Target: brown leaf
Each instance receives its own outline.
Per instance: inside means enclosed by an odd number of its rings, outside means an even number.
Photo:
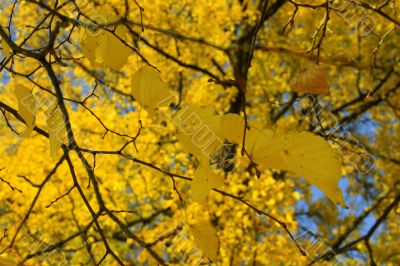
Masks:
[[[327,77],[327,69],[321,65],[309,64],[299,75],[295,77],[291,85],[292,91],[296,92],[316,94],[320,95],[325,96],[329,95],[329,87]]]

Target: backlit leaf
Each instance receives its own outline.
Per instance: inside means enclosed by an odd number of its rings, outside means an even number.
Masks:
[[[200,160],[200,163],[194,174],[194,179],[192,183],[192,196],[193,200],[199,203],[203,203],[206,199],[209,192],[212,188],[217,188],[223,185],[223,177],[213,171],[208,163],[208,158],[203,156]]]
[[[219,127],[220,119],[214,112],[213,107],[202,107],[195,105],[185,105],[172,117],[177,128],[177,137],[181,145],[184,150],[197,156],[207,155],[211,158],[221,147],[224,141],[217,134],[217,128]]]
[[[64,117],[59,107],[57,105],[55,106],[50,108],[48,112],[47,124],[49,133],[50,151],[50,156],[54,159],[58,150],[60,149],[63,143],[66,143],[67,136],[67,132],[65,126]]]
[[[243,138],[244,128],[244,119],[238,115],[236,114],[227,114],[220,117],[220,126],[218,130],[219,135],[223,137],[225,139],[233,143],[239,143],[241,142]]]
[[[326,194],[327,197],[335,203],[340,205],[346,207],[341,190],[337,187],[341,176],[341,164],[336,154],[330,146],[328,142],[321,137],[308,132],[301,133],[279,134],[275,134],[265,142],[255,148],[252,155],[255,162],[264,167],[290,171],[302,176],[309,182],[317,187]]]
[[[207,257],[211,260],[215,262],[218,260],[219,249],[220,247],[220,242],[216,231],[210,223],[209,221],[202,220],[189,226],[190,231],[193,236],[195,244],[203,253]]]
[[[131,48],[126,45],[127,41],[128,31],[124,26],[118,26],[115,31],[115,33],[119,38],[108,32],[106,34],[106,40],[104,45],[105,47],[105,54],[103,54],[104,60],[104,66],[107,67],[118,70],[122,68],[127,62],[129,57],[132,53]]]
[[[168,89],[167,84],[163,83],[160,78],[159,73],[152,67],[147,65],[142,67],[134,73],[131,80],[132,92],[133,97],[138,101],[140,105],[146,109],[151,110],[158,109],[156,108],[169,106],[172,100],[172,97]]]
[[[273,135],[273,131],[268,129],[262,129],[261,126],[254,124],[256,123],[251,123],[249,129],[247,129],[246,134],[245,145],[247,153],[251,156],[259,150],[260,148],[265,146]]]
[[[117,70],[121,69],[127,62],[128,58],[131,54],[131,49],[122,41],[127,42],[127,36],[128,32],[126,28],[122,26],[118,26],[115,30],[115,35],[108,31],[101,29],[93,30],[85,28],[81,30],[81,47],[84,54],[89,60],[93,66],[97,67],[110,68]]]
[[[29,89],[23,85],[18,83],[16,83],[14,92],[17,98],[18,102],[18,112],[22,117],[25,120],[27,128],[22,135],[24,137],[29,137],[32,131],[35,126],[35,117],[37,105],[37,102],[30,89]]]

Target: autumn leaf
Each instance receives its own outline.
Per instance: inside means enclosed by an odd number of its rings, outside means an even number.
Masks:
[[[201,220],[193,224],[189,225],[189,229],[194,239],[195,244],[203,253],[207,257],[214,262],[218,261],[218,257],[220,245],[220,241],[216,232],[216,231],[209,221],[205,220]]]
[[[0,265],[16,265],[3,258],[29,265],[85,265],[89,264],[120,265],[310,265],[315,257],[341,261],[343,265],[400,265],[399,193],[400,119],[399,31],[392,28],[399,20],[400,5],[395,1],[331,1],[329,7],[322,1],[222,1],[152,0],[124,1],[118,0],[66,1],[0,1],[0,62]],[[26,87],[23,95],[17,95],[15,87],[18,83]],[[66,131],[74,129],[74,143],[70,143]],[[339,247],[334,254],[326,245],[334,243]],[[349,211],[334,203],[354,205]],[[30,134],[29,140],[20,138]]]
[[[208,161],[208,157],[202,156],[199,161],[200,161],[199,165],[195,172],[194,177],[192,184],[192,196],[193,200],[199,203],[204,203],[210,190],[213,188],[217,188],[223,185],[223,176],[216,173],[211,169]]]
[[[67,136],[67,132],[65,126],[64,117],[60,109],[56,104],[55,106],[51,107],[47,113],[48,118],[47,119],[47,123],[49,134],[50,152],[50,156],[54,159],[58,150],[61,148],[62,144],[66,143]]]
[[[211,157],[216,154],[223,144],[223,140],[217,135],[220,122],[220,118],[215,113],[214,109],[210,106],[188,105],[184,105],[181,109],[173,115],[172,119],[177,128],[176,136],[183,149],[187,152],[200,157],[204,155]]]
[[[105,32],[103,31],[97,30],[99,31],[93,31],[89,29],[85,28],[81,28],[80,33],[80,44],[83,54],[91,63],[92,64],[96,66],[96,58],[100,53],[96,53],[97,48],[100,44],[100,39],[104,38]]]
[[[163,83],[160,78],[159,73],[152,67],[147,65],[142,67],[133,74],[131,78],[132,95],[138,102],[142,107],[148,110],[155,110],[161,107],[167,107],[172,101],[172,96],[168,89],[167,84]]]
[[[261,166],[264,167],[291,171],[303,177],[309,182],[325,193],[327,197],[335,203],[340,205],[346,208],[342,193],[338,186],[341,175],[341,165],[337,155],[330,146],[328,142],[321,137],[308,132],[300,132],[302,133],[275,134],[267,139],[254,147],[252,154],[252,159]]]
[[[249,124],[249,129],[246,130],[246,132],[245,147],[248,154],[252,157],[255,152],[261,147],[263,147],[268,143],[270,138],[272,138],[273,134],[273,130],[263,128],[258,124],[254,122]],[[242,143],[241,139],[238,143]]]
[[[18,112],[26,122],[27,129],[23,132],[22,136],[25,137],[29,137],[35,126],[36,110],[37,106],[37,102],[30,89],[29,89],[23,85],[18,83],[15,83],[15,88],[14,92],[17,98],[18,102]]]
[[[129,57],[132,53],[131,48],[127,46],[128,42],[128,31],[126,27],[122,26],[117,26],[115,30],[115,36],[109,32],[106,33],[106,40],[103,41],[106,48],[103,48],[103,52],[105,49],[105,53],[103,54],[104,60],[104,66],[114,69],[118,70],[122,68],[127,62]]]
[[[245,123],[243,118],[236,114],[225,114],[227,115],[222,115],[220,118],[220,122],[219,127],[217,131],[221,137],[233,143],[239,143],[242,141],[244,132],[244,125]]]
[[[329,94],[329,86],[327,78],[327,69],[322,66],[309,63],[305,69],[296,76],[292,82],[291,87],[293,92],[308,93],[317,94],[325,96]]]
[[[128,33],[127,29],[123,26],[119,26],[114,30],[114,34],[108,31],[101,29],[93,30],[85,28],[81,29],[81,47],[84,55],[88,58],[92,65],[96,67],[111,68],[117,70],[121,69],[127,62],[128,58],[132,53],[130,48],[126,45]]]

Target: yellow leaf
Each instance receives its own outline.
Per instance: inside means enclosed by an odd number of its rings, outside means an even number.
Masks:
[[[142,67],[133,74],[131,82],[132,90],[132,94],[134,98],[138,101],[140,105],[146,109],[154,110],[160,107],[164,107],[168,106],[172,101],[172,96],[169,91],[167,84],[163,83],[160,78],[159,73],[152,67],[147,65]]]
[[[100,60],[97,57],[102,53],[96,52],[101,42],[105,37],[105,31],[100,30],[94,31],[86,28],[82,28],[80,33],[81,37],[81,46],[84,56],[90,61],[92,65],[97,67],[101,65],[95,62]]]
[[[335,203],[340,205],[346,207],[341,190],[337,187],[341,176],[341,164],[334,151],[330,146],[328,142],[321,137],[308,132],[282,134],[275,134],[265,142],[255,148],[252,157],[255,162],[264,167],[290,171],[302,176],[309,182],[325,193],[327,197]]]
[[[131,48],[124,43],[128,43],[128,30],[122,26],[118,26],[115,31],[115,33],[119,38],[108,32],[106,34],[107,38],[107,42],[105,54],[103,54],[104,60],[104,66],[114,69],[118,70],[122,68],[127,62],[129,57],[132,53]]]
[[[99,29],[95,31],[85,28],[81,30],[81,47],[84,54],[89,60],[93,66],[98,67],[102,67],[111,68],[117,70],[121,69],[127,62],[128,58],[131,54],[131,49],[121,41],[127,42],[127,34],[128,32],[126,28],[122,26],[118,26],[115,31],[115,35],[103,29]]]
[[[99,34],[98,42],[100,42],[95,45],[97,45],[94,50],[95,52],[95,64],[99,66],[101,66],[105,65],[106,55],[107,57],[107,52],[108,40],[109,38],[106,31],[104,31],[100,36]]]
[[[65,126],[64,117],[59,107],[57,105],[50,108],[48,113],[47,124],[49,133],[50,151],[50,156],[54,159],[58,150],[60,149],[63,143],[66,143],[67,133]]]
[[[209,107],[202,107],[195,105],[184,105],[173,117],[173,121],[177,128],[177,138],[184,150],[197,156],[201,156],[206,155],[210,157],[214,156],[221,147],[223,143],[223,139],[220,138],[217,133],[217,129],[220,123],[218,116],[214,114],[213,108]]]
[[[303,71],[293,80],[292,84],[292,90],[295,92],[309,93],[322,95],[324,96],[329,95],[329,87],[327,77],[327,71],[325,67],[319,65],[313,64],[309,64],[304,71]]]
[[[196,105],[185,105],[174,115],[173,119],[178,128],[181,128],[186,134],[191,135],[195,133],[200,129],[206,127],[210,131],[212,131],[215,135],[218,130],[220,122],[220,118],[215,113],[213,108],[208,106],[204,107]]]
[[[203,220],[193,224],[189,226],[190,231],[193,236],[195,244],[203,253],[207,257],[211,260],[215,262],[218,260],[219,249],[220,247],[220,242],[216,231],[210,223],[211,222]]]
[[[243,139],[244,127],[244,119],[238,115],[236,114],[228,114],[220,117],[220,126],[218,130],[219,135],[225,139],[233,143],[241,143],[242,139]]]
[[[15,90],[14,92],[17,98],[18,102],[18,112],[22,117],[25,120],[27,127],[26,131],[21,135],[24,137],[29,137],[32,131],[35,126],[35,117],[37,105],[37,102],[31,91],[26,87],[25,86],[18,83],[15,83]]]
[[[209,192],[212,188],[217,188],[223,185],[223,177],[213,171],[210,167],[208,163],[208,158],[204,156],[200,158],[200,163],[194,174],[194,179],[192,182],[192,196],[193,200],[199,203],[203,203],[206,199]]]
[[[248,154],[252,155],[257,152],[260,147],[264,147],[268,142],[268,141],[273,135],[273,131],[268,129],[263,129],[258,125],[254,125],[256,124],[252,123],[251,122],[250,127],[246,132],[245,147]]]

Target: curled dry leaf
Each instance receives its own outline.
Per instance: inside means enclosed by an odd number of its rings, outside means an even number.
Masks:
[[[309,64],[305,69],[296,76],[292,82],[291,87],[293,92],[307,93],[316,94],[324,96],[329,95],[329,86],[327,78],[327,69],[322,66],[314,64]]]

